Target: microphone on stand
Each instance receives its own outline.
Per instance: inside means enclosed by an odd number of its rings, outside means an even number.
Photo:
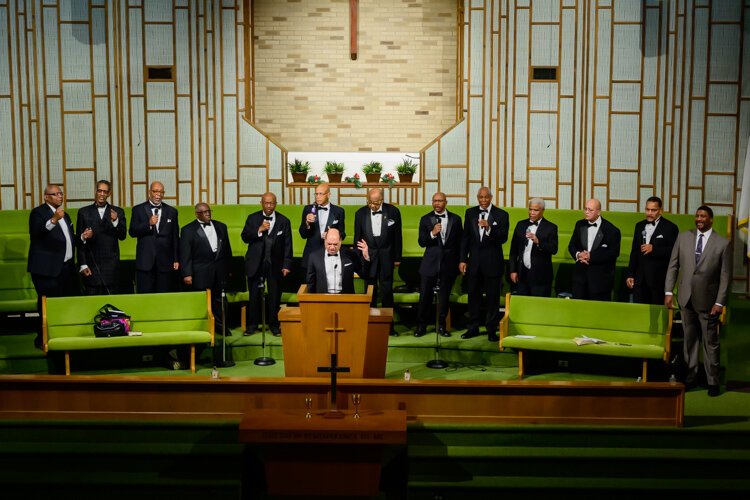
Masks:
[[[334,293],[338,293],[337,286],[337,275],[338,263],[336,263],[335,265],[334,263],[334,268],[333,280],[334,278],[333,287]]]
[[[441,281],[441,271],[443,254],[444,248],[442,240],[442,230],[441,233],[438,237],[440,238],[438,267],[437,271],[437,279],[433,288],[435,304],[435,355],[434,359],[428,361],[425,365],[429,368],[438,369],[443,369],[448,367],[448,363],[440,358],[440,335],[439,331],[440,323],[440,315],[441,303],[440,299]],[[435,224],[441,223],[442,218],[435,216],[434,218]]]

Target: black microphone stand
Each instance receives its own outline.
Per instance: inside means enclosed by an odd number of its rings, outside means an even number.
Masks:
[[[277,362],[271,357],[266,355],[266,332],[267,328],[266,321],[266,311],[265,288],[265,277],[261,276],[260,282],[258,286],[261,294],[261,324],[262,346],[262,356],[255,359],[254,364],[260,366],[269,366],[274,364]]]
[[[227,334],[226,329],[226,315],[225,311],[226,295],[224,288],[222,286],[221,295],[221,309],[222,331],[222,359],[218,362],[214,363],[216,367],[230,367],[235,365],[235,362],[230,359],[227,359],[226,352],[226,338]]]
[[[443,369],[448,367],[447,361],[440,359],[440,338],[441,336],[439,332],[440,307],[441,303],[440,297],[441,283],[441,270],[443,254],[442,234],[436,237],[440,238],[439,246],[440,250],[438,265],[438,271],[436,284],[433,288],[433,293],[435,297],[436,308],[435,327],[435,336],[436,340],[435,347],[435,358],[427,362],[426,365],[428,368],[439,369]]]

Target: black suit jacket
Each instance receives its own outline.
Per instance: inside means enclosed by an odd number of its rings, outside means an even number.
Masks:
[[[129,233],[131,237],[137,238],[136,255],[136,270],[141,271],[149,271],[153,269],[159,272],[168,272],[173,270],[173,262],[179,262],[179,226],[177,209],[162,202],[161,216],[158,229],[149,225],[149,221],[152,214],[151,204],[147,201],[133,207],[131,215],[131,223],[129,229]]]
[[[263,270],[262,264],[264,253],[264,245],[267,238],[272,240],[271,247],[271,263],[270,272],[279,277],[282,273],[282,269],[292,269],[293,248],[290,219],[278,212],[274,212],[275,221],[271,231],[258,236],[258,228],[263,224],[263,210],[248,215],[241,235],[243,242],[247,243],[248,247],[245,257],[245,267],[247,276],[251,278]]]
[[[419,225],[418,242],[425,250],[419,269],[420,276],[433,277],[439,274],[457,276],[460,257],[461,242],[463,234],[462,222],[459,216],[446,210],[447,217],[440,220],[448,222],[445,244],[439,234],[434,238],[430,235],[436,223],[437,216],[433,210],[421,217]]]
[[[55,277],[60,275],[63,267],[66,249],[66,240],[60,224],[66,224],[71,238],[71,242],[74,253],[78,239],[75,233],[71,219],[66,212],[63,219],[50,231],[45,226],[55,212],[45,203],[33,209],[29,215],[29,225],[30,243],[27,267],[28,272],[42,276]]]
[[[86,265],[91,271],[91,276],[83,278],[88,286],[102,285],[111,286],[117,282],[120,258],[119,241],[125,240],[127,233],[127,227],[125,214],[121,208],[107,204],[104,210],[103,217],[100,217],[96,203],[78,209],[76,224],[76,229],[79,236],[89,227],[93,232],[93,236],[84,242],[79,241],[77,253],[79,267]],[[112,210],[117,214],[118,221],[117,226],[113,225],[111,218]]]
[[[663,289],[672,250],[679,233],[678,226],[661,216],[655,228],[650,240],[653,250],[649,255],[643,255],[640,250],[640,246],[645,242],[645,230],[647,221],[644,219],[636,224],[630,256],[628,271],[628,277],[634,278],[636,284]]]
[[[529,219],[524,219],[518,222],[514,230],[511,242],[509,258],[509,272],[514,273],[520,273],[523,267],[526,272],[526,280],[532,284],[551,284],[553,280],[552,256],[558,252],[558,229],[556,225],[542,217],[537,226],[536,235],[539,241],[538,245],[534,244],[531,248],[531,269],[525,269],[523,258],[525,248],[527,244],[526,231],[530,224]]]
[[[324,248],[324,242],[320,234],[319,226],[317,221],[308,228],[305,221],[308,214],[312,212],[313,205],[311,204],[304,207],[299,228],[299,233],[303,239],[307,240],[303,252],[301,267],[307,267],[309,256],[316,251]],[[345,228],[345,214],[344,209],[329,202],[329,213],[325,228],[337,228],[340,232],[342,243],[346,237]]]
[[[604,293],[612,290],[614,279],[617,258],[620,252],[621,233],[619,229],[607,220],[601,217],[601,225],[598,229],[590,252],[591,256],[589,265],[576,262],[573,280],[587,280],[589,290],[593,293]],[[587,250],[587,240],[588,222],[584,218],[576,223],[568,247],[570,255],[575,259],[575,253]]]
[[[194,220],[182,228],[180,239],[180,265],[182,277],[192,276],[192,289],[201,290],[217,287],[225,287],[231,262],[232,252],[227,227],[224,223],[214,220],[210,221],[217,235],[217,253],[213,252],[207,236],[198,220]]]
[[[326,258],[326,253],[324,249],[320,249],[312,254],[308,263],[306,279],[308,292],[313,293],[327,293],[328,289],[328,285],[324,259]],[[356,273],[361,276],[367,267],[367,261],[363,263],[363,259],[359,253],[342,247],[340,251],[342,267],[342,293],[355,293],[354,286],[354,274]]]
[[[395,206],[384,202],[381,207],[382,213],[381,235],[376,239],[372,231],[371,209],[367,206],[361,207],[355,214],[354,239],[355,244],[363,239],[367,242],[370,260],[368,276],[373,279],[379,273],[380,277],[392,276],[394,263],[402,261],[402,224],[400,212]]]
[[[467,263],[467,274],[474,275],[481,273],[487,276],[495,277],[502,276],[504,267],[504,256],[502,246],[507,240],[509,231],[509,216],[505,211],[493,205],[490,208],[487,219],[490,226],[490,233],[480,240],[480,236],[478,223],[480,212],[479,206],[472,207],[466,210],[464,221],[464,232],[461,247],[461,262]]]

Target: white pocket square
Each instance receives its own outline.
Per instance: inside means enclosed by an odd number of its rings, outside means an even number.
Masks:
[[[607,248],[608,246],[607,244],[603,244],[602,246],[601,244],[601,248]]]
[[[277,232],[277,236],[279,236],[283,234],[283,230]]]
[[[493,221],[492,225],[494,226],[498,225],[496,224],[498,223]]]
[[[390,227],[391,226],[395,224],[395,221],[392,219],[388,219],[387,225]]]
[[[657,235],[656,237],[657,239],[659,238],[663,238],[664,236],[660,234],[661,235]]]
[[[345,267],[348,266],[352,265],[352,264],[350,261],[349,263],[345,263],[344,265]]]
[[[338,224],[339,221],[337,220],[335,220],[330,223],[331,225],[336,224]]]
[[[171,223],[171,219],[167,219],[167,223]]]

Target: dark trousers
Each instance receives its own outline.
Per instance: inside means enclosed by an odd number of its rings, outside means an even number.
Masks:
[[[720,353],[720,344],[717,324],[709,325],[709,312],[702,312],[694,310],[691,301],[686,306],[680,308],[684,335],[684,346],[683,353],[686,366],[686,383],[694,383],[698,374],[698,370],[700,354],[702,347],[703,363],[708,385],[719,385]]]
[[[633,301],[636,303],[646,304],[663,305],[665,299],[664,286],[663,281],[661,286],[650,286],[646,284],[642,284],[636,283],[633,288]]]
[[[489,332],[496,332],[498,328],[500,319],[499,307],[502,288],[502,276],[487,276],[480,272],[467,276],[468,280],[468,309],[469,315],[468,330],[477,329],[482,323],[480,316],[482,300],[482,296],[484,293],[486,308],[486,316],[483,322]]]
[[[370,276],[365,280],[367,286],[372,285],[374,286],[373,294],[371,303],[371,307],[377,307],[377,298],[380,293],[382,297],[381,302],[381,307],[386,308],[394,306],[393,287],[393,268],[387,269],[382,269],[382,263],[379,263],[375,269],[370,268]]]
[[[420,295],[418,311],[418,316],[419,326],[424,328],[431,323],[430,319],[436,308],[433,300],[435,295],[434,288],[438,281],[438,275],[433,276],[422,276],[420,280]],[[445,272],[440,279],[440,289],[438,295],[439,302],[438,315],[439,326],[445,326],[450,304],[450,295],[456,276]]]
[[[519,295],[528,296],[547,297],[551,297],[552,286],[551,282],[547,283],[533,283],[529,278],[528,270],[522,265],[518,273],[519,279],[518,283],[515,284],[515,293]]]
[[[137,293],[166,293],[171,291],[171,285],[173,277],[173,271],[160,272],[153,269],[149,271],[144,271],[136,270],[136,289]]]
[[[37,328],[39,339],[41,339],[42,329],[42,296],[51,297],[58,297],[75,296],[80,295],[80,288],[77,273],[72,259],[63,265],[61,272],[58,276],[45,276],[32,273],[31,276],[37,295],[37,310],[39,317]]]
[[[266,325],[270,327],[278,327],[280,323],[278,317],[282,292],[282,276],[273,274],[269,275],[265,287],[261,287],[262,279],[262,273],[248,277],[248,283],[249,299],[246,322],[248,326],[248,331],[253,326],[257,326],[262,324],[262,294],[266,292],[266,287],[268,292],[266,298]]]
[[[578,266],[584,266],[584,264],[576,264],[576,268],[574,272],[572,287],[573,299],[604,301],[612,301],[612,293],[611,289],[603,292],[599,291],[595,292],[591,291],[589,286],[587,274],[590,269],[579,269]]]

